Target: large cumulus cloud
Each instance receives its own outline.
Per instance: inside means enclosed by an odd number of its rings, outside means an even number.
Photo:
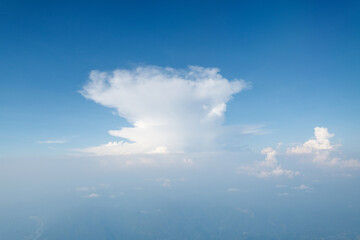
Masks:
[[[227,103],[233,95],[248,87],[247,83],[242,80],[234,80],[230,81],[222,76],[217,68],[207,68],[192,66],[187,69],[177,69],[152,66],[145,66],[130,70],[120,69],[110,72],[91,71],[89,81],[80,92],[83,96],[109,108],[114,108],[120,116],[128,120],[133,126],[108,131],[112,136],[121,137],[121,141],[111,142],[98,146],[82,149],[82,151],[102,155],[112,155],[198,151],[207,151],[217,149],[215,141],[222,131],[221,125],[223,121]]]

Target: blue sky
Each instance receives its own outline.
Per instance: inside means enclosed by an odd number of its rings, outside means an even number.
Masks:
[[[76,137],[80,146],[93,138],[102,138],[105,125],[120,126],[125,123],[107,113],[109,111],[85,100],[77,92],[85,83],[91,70],[111,71],[117,68],[130,68],[142,64],[185,68],[189,65],[220,68],[223,76],[229,79],[240,78],[253,83],[253,89],[235,97],[229,104],[225,124],[269,124],[284,140],[297,141],[289,136],[300,135],[304,140],[306,131],[320,124],[331,128],[351,144],[359,117],[358,92],[359,36],[357,6],[356,0],[344,3],[303,1],[295,2],[216,3],[157,2],[152,3],[136,2],[123,2],[116,5],[110,2],[70,3],[17,3],[4,1],[2,5],[1,26],[3,37],[1,41],[2,50],[1,59],[2,84],[1,93],[2,125],[4,151],[20,144],[24,147],[38,139]]]
[[[315,206],[330,194],[328,186],[339,185],[345,197],[327,207],[350,205],[359,210],[358,176],[360,155],[358,140],[360,133],[360,18],[359,1],[136,1],[37,1],[0,1],[0,68],[1,76],[0,99],[0,155],[3,192],[10,192],[14,186],[36,173],[33,185],[42,184],[56,168],[61,172],[49,181],[58,187],[62,193],[71,192],[66,206],[80,205],[91,198],[76,198],[78,193],[103,195],[102,181],[121,192],[120,188],[136,189],[134,175],[141,173],[144,177],[138,185],[155,184],[166,187],[179,185],[179,192],[187,196],[198,187],[206,189],[207,183],[226,177],[218,183],[219,187],[251,201],[263,193],[275,199],[301,192],[313,194]],[[198,193],[201,200],[208,194],[225,204],[226,200],[210,190]],[[243,181],[254,187],[249,197],[242,191]],[[122,173],[129,177],[121,180],[130,182],[129,186],[115,184]],[[19,193],[4,200],[9,202],[22,195],[23,185],[19,184]],[[348,225],[355,225],[349,231],[353,234],[360,221],[357,216]],[[65,173],[73,167],[69,179],[63,182],[60,173]],[[180,179],[195,179],[194,190]],[[194,200],[178,195],[173,198],[180,203]],[[42,202],[34,195],[44,195],[45,186],[32,196],[35,202]],[[109,203],[94,195],[101,209]],[[143,194],[155,201],[157,195]],[[281,187],[286,186],[287,192],[277,192]],[[254,205],[245,211],[257,211]],[[311,201],[304,195],[300,195],[304,201]],[[318,189],[327,189],[315,196]],[[124,74],[130,79],[126,84]],[[50,218],[46,210],[43,214]],[[45,236],[53,236],[48,231]],[[82,187],[88,190],[75,190]]]

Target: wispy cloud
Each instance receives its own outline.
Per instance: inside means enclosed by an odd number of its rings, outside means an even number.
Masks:
[[[268,129],[266,129],[266,125],[260,124],[256,124],[252,125],[242,125],[238,126],[240,133],[244,135],[262,135],[271,133],[272,131]]]
[[[159,178],[155,180],[158,182],[160,182],[163,187],[171,187],[171,180],[166,178]]]
[[[41,238],[43,234],[45,225],[45,221],[41,218],[38,216],[30,216],[29,219],[35,220],[37,223],[36,229],[34,233],[25,237],[24,239],[27,240],[36,240]]]
[[[96,188],[92,187],[79,187],[75,189],[77,190],[76,191],[82,192],[91,191],[89,190],[93,190]]]
[[[134,127],[127,127],[117,130],[110,130],[109,134],[126,140],[108,143],[98,146],[83,149],[79,151],[101,155],[115,155],[151,153],[155,154],[184,152],[191,151],[205,151],[209,149],[216,149],[220,146],[215,145],[215,139],[223,133],[222,123],[228,102],[233,95],[249,87],[249,84],[242,80],[236,80],[230,81],[222,76],[217,68],[207,68],[192,66],[187,69],[176,69],[165,67],[146,66],[136,68],[132,70],[120,69],[110,73],[106,72],[92,71],[90,75],[90,80],[80,92],[85,97],[107,107],[115,108],[118,114],[129,121]],[[246,133],[260,133],[259,129],[255,127],[246,130]]]
[[[291,196],[292,195],[286,192],[282,193],[278,193],[278,196],[283,197]]]
[[[237,192],[240,190],[236,188],[228,188],[227,191],[230,192]]]
[[[313,189],[311,187],[303,184],[300,185],[296,187],[293,187],[293,189],[300,190],[308,190]]]
[[[84,196],[84,198],[95,198],[100,197],[100,195],[96,193],[91,193],[89,194]]]
[[[185,158],[182,160],[183,164],[184,164],[188,166],[193,166],[195,164],[192,159],[189,158]]]
[[[65,140],[45,140],[41,141],[37,141],[38,144],[62,144],[68,142]]]

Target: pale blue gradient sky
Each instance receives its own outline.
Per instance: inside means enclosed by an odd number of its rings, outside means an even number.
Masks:
[[[109,71],[118,68],[130,68],[142,64],[185,68],[189,65],[220,68],[222,75],[229,79],[240,78],[253,83],[253,89],[238,95],[229,103],[225,124],[267,124],[275,133],[257,141],[266,145],[271,141],[285,141],[289,142],[305,140],[315,126],[326,126],[342,138],[348,150],[358,154],[355,143],[360,130],[357,126],[359,121],[359,35],[359,3],[355,1],[338,2],[334,1],[297,1],[215,2],[172,2],[156,1],[151,3],[127,1],[116,4],[109,2],[40,2],[36,3],[1,1],[1,45],[0,66],[2,83],[0,91],[1,125],[1,151],[9,157],[20,147],[25,150],[24,154],[42,152],[33,144],[39,140],[56,139],[71,140],[66,148],[77,148],[110,140],[105,131],[112,128],[123,126],[126,122],[110,114],[110,110],[85,100],[78,92],[85,83],[91,70]]]
[[[0,213],[0,239],[235,239],[360,239],[359,144],[360,96],[360,1],[118,1],[5,1],[0,1]],[[110,156],[95,156],[84,153],[84,149],[120,140],[107,132],[133,126],[126,119],[118,116],[115,109],[106,107],[103,101],[94,102],[99,93],[86,99],[82,91],[89,83],[89,73],[94,70],[110,73],[117,69],[129,71],[134,77],[134,69],[140,67],[168,67],[189,72],[188,66],[220,69],[221,76],[234,83],[235,79],[242,79],[253,86],[238,93],[226,93],[233,98],[228,101],[222,124],[216,122],[205,130],[223,130],[222,134],[210,144],[219,144],[212,151],[191,142],[190,151],[153,155],[146,153]],[[187,113],[190,119],[199,119],[196,110],[185,111],[180,108],[172,118],[179,121],[179,129],[171,129],[176,136],[193,137],[181,123]],[[193,103],[184,97],[170,102],[171,87],[165,100],[176,106]],[[155,129],[157,140],[167,136],[162,129]],[[195,137],[207,132],[195,130],[191,133]],[[243,134],[250,128],[260,134]],[[314,137],[314,127],[320,127],[318,137]],[[193,97],[192,88],[183,91]],[[123,101],[127,108],[132,102]],[[184,76],[181,82],[190,83]],[[118,100],[111,99],[111,103],[118,104]]]

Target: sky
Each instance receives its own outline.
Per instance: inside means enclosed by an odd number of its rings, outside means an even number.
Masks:
[[[360,133],[360,1],[86,1],[13,1],[1,0],[0,5],[0,183],[1,239],[337,239],[360,239],[360,150],[357,137]]]

